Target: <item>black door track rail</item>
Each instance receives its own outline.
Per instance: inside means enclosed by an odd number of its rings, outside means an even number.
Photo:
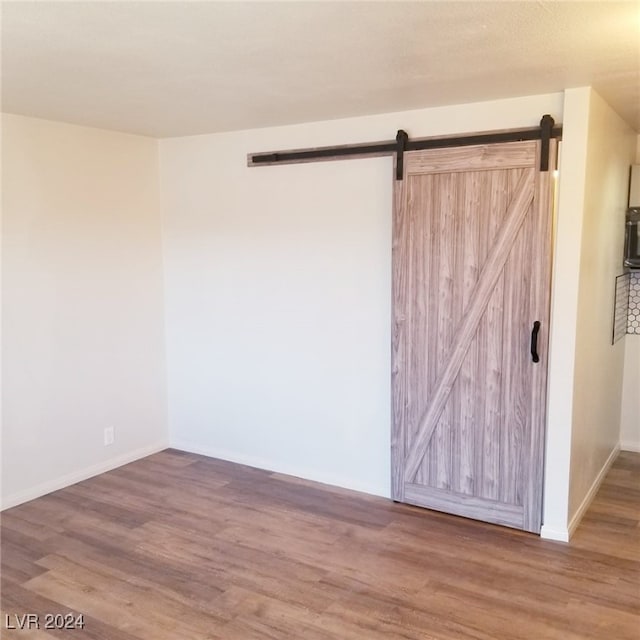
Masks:
[[[248,165],[253,166],[307,162],[317,160],[330,160],[343,158],[372,157],[396,154],[396,180],[402,180],[404,168],[404,153],[409,151],[489,144],[519,141],[541,140],[540,171],[548,172],[549,160],[550,138],[562,138],[562,126],[556,126],[553,118],[547,114],[542,117],[539,127],[527,129],[449,137],[410,140],[408,134],[403,130],[398,130],[395,141],[366,144],[360,144],[265,153],[254,153],[248,155]]]

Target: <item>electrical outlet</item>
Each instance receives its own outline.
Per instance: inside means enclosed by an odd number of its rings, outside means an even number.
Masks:
[[[114,428],[113,426],[109,426],[104,429],[104,446],[108,446],[113,444],[115,440],[115,435]]]

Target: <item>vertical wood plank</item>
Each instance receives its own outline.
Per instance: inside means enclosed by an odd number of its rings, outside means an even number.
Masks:
[[[478,360],[480,364],[479,376],[482,376],[483,411],[480,436],[482,444],[478,452],[480,472],[478,494],[483,498],[494,500],[498,499],[500,433],[502,370],[502,343],[499,337],[504,312],[503,303],[503,285],[504,277],[500,274],[497,285],[490,298],[484,319],[484,328],[478,351]]]
[[[406,456],[406,435],[408,395],[410,388],[408,372],[407,333],[407,318],[410,308],[408,294],[410,288],[409,243],[409,227],[408,218],[411,210],[405,206],[407,180],[396,181],[394,167],[394,196],[392,216],[392,289],[391,372],[391,406],[392,410],[391,447],[391,498],[397,501],[404,501],[404,463]]]
[[[428,291],[428,320],[426,329],[430,334],[424,334],[427,347],[429,367],[427,373],[428,379],[425,396],[417,413],[413,415],[411,425],[417,424],[427,405],[441,365],[440,358],[440,351],[438,343],[429,337],[439,325],[440,312],[439,279],[441,256],[441,249],[443,234],[443,213],[441,203],[442,175],[438,173],[430,176],[424,182],[423,197],[430,212],[430,233],[424,244],[429,247],[429,255],[425,257],[429,261],[430,281],[425,283],[425,287]],[[437,442],[435,438],[429,444],[416,473],[416,478],[428,486],[432,487],[436,486],[437,480],[436,468],[437,462]],[[416,342],[422,341],[422,336],[416,336]]]
[[[438,310],[436,323],[438,339],[435,343],[437,363],[436,378],[440,376],[447,363],[457,323],[455,315],[455,245],[452,241],[455,237],[457,193],[460,182],[464,180],[464,174],[439,174],[439,186],[436,205],[439,214],[440,224],[439,235],[435,240],[439,247],[438,272],[433,274],[437,279],[437,291],[433,288],[438,300]],[[452,397],[444,406],[430,446],[431,456],[429,460],[432,467],[430,478],[433,486],[447,490],[451,485],[451,445],[453,422],[454,420]]]
[[[433,288],[433,283],[437,281],[440,259],[441,220],[439,215],[423,216],[422,211],[439,211],[438,196],[441,189],[441,176],[436,174],[417,178],[414,198],[412,232],[412,251],[414,256],[413,267],[418,276],[413,293],[417,302],[413,310],[417,315],[413,324],[415,330],[411,338],[411,347],[415,357],[412,361],[411,375],[414,384],[409,385],[415,390],[415,400],[412,404],[409,416],[409,424],[415,424],[423,413],[436,377],[438,368],[437,349],[433,342],[427,338],[437,322],[439,310],[439,300]],[[435,481],[435,453],[430,447],[417,473],[420,482],[432,486]]]
[[[478,452],[480,470],[478,495],[491,500],[497,500],[499,489],[500,425],[501,416],[502,358],[503,350],[502,335],[504,276],[502,272],[487,306],[481,329],[478,355],[479,369],[478,375],[482,385],[481,390],[483,397],[483,411],[480,437],[482,445]],[[504,215],[510,195],[508,187],[508,171],[493,171],[488,178],[488,193],[485,197],[485,221],[486,231],[484,253],[488,255],[493,241],[504,221]]]
[[[475,389],[478,360],[478,337],[473,340],[461,368],[459,377],[453,392],[454,400],[454,426],[452,436],[452,490],[467,495],[474,495],[476,476],[475,461],[477,410],[478,401]],[[480,190],[483,174],[479,172],[469,172],[460,187],[460,207],[457,213],[459,222],[456,228],[456,272],[458,309],[456,315],[456,323],[460,322],[468,306],[479,277],[480,267],[480,219],[481,213]]]
[[[537,238],[533,252],[531,269],[533,285],[530,290],[532,314],[542,323],[538,338],[538,349],[540,356],[540,362],[536,364],[531,363],[531,389],[530,394],[531,430],[528,436],[524,456],[526,463],[523,467],[523,484],[526,484],[528,496],[524,506],[524,530],[539,533],[542,523],[543,465],[546,424],[548,357],[552,261],[553,203],[554,173],[556,166],[557,140],[550,140],[549,170],[538,174],[537,190],[534,195],[533,212],[535,223],[534,237]],[[539,167],[540,142],[536,144],[536,162]]]
[[[531,287],[532,229],[532,206],[514,243],[504,274],[504,311],[502,325],[502,333],[504,346],[502,362],[503,377],[501,407],[500,438],[499,500],[506,504],[523,505],[522,471],[523,467],[522,445],[531,426],[529,400],[530,377],[527,372],[529,345],[529,291]],[[517,176],[515,171],[510,174],[510,187],[514,189]]]

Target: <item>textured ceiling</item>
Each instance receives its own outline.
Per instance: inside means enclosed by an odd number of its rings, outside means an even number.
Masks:
[[[559,91],[569,87],[592,85],[636,130],[640,130],[640,2],[56,2],[2,2],[2,106],[4,111],[160,137],[259,127]]]

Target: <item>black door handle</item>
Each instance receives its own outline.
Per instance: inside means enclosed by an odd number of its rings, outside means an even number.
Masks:
[[[538,334],[540,327],[540,322],[536,320],[533,324],[531,335],[531,346],[530,344],[532,360],[535,364],[539,362],[539,356],[537,350],[537,344]]]

